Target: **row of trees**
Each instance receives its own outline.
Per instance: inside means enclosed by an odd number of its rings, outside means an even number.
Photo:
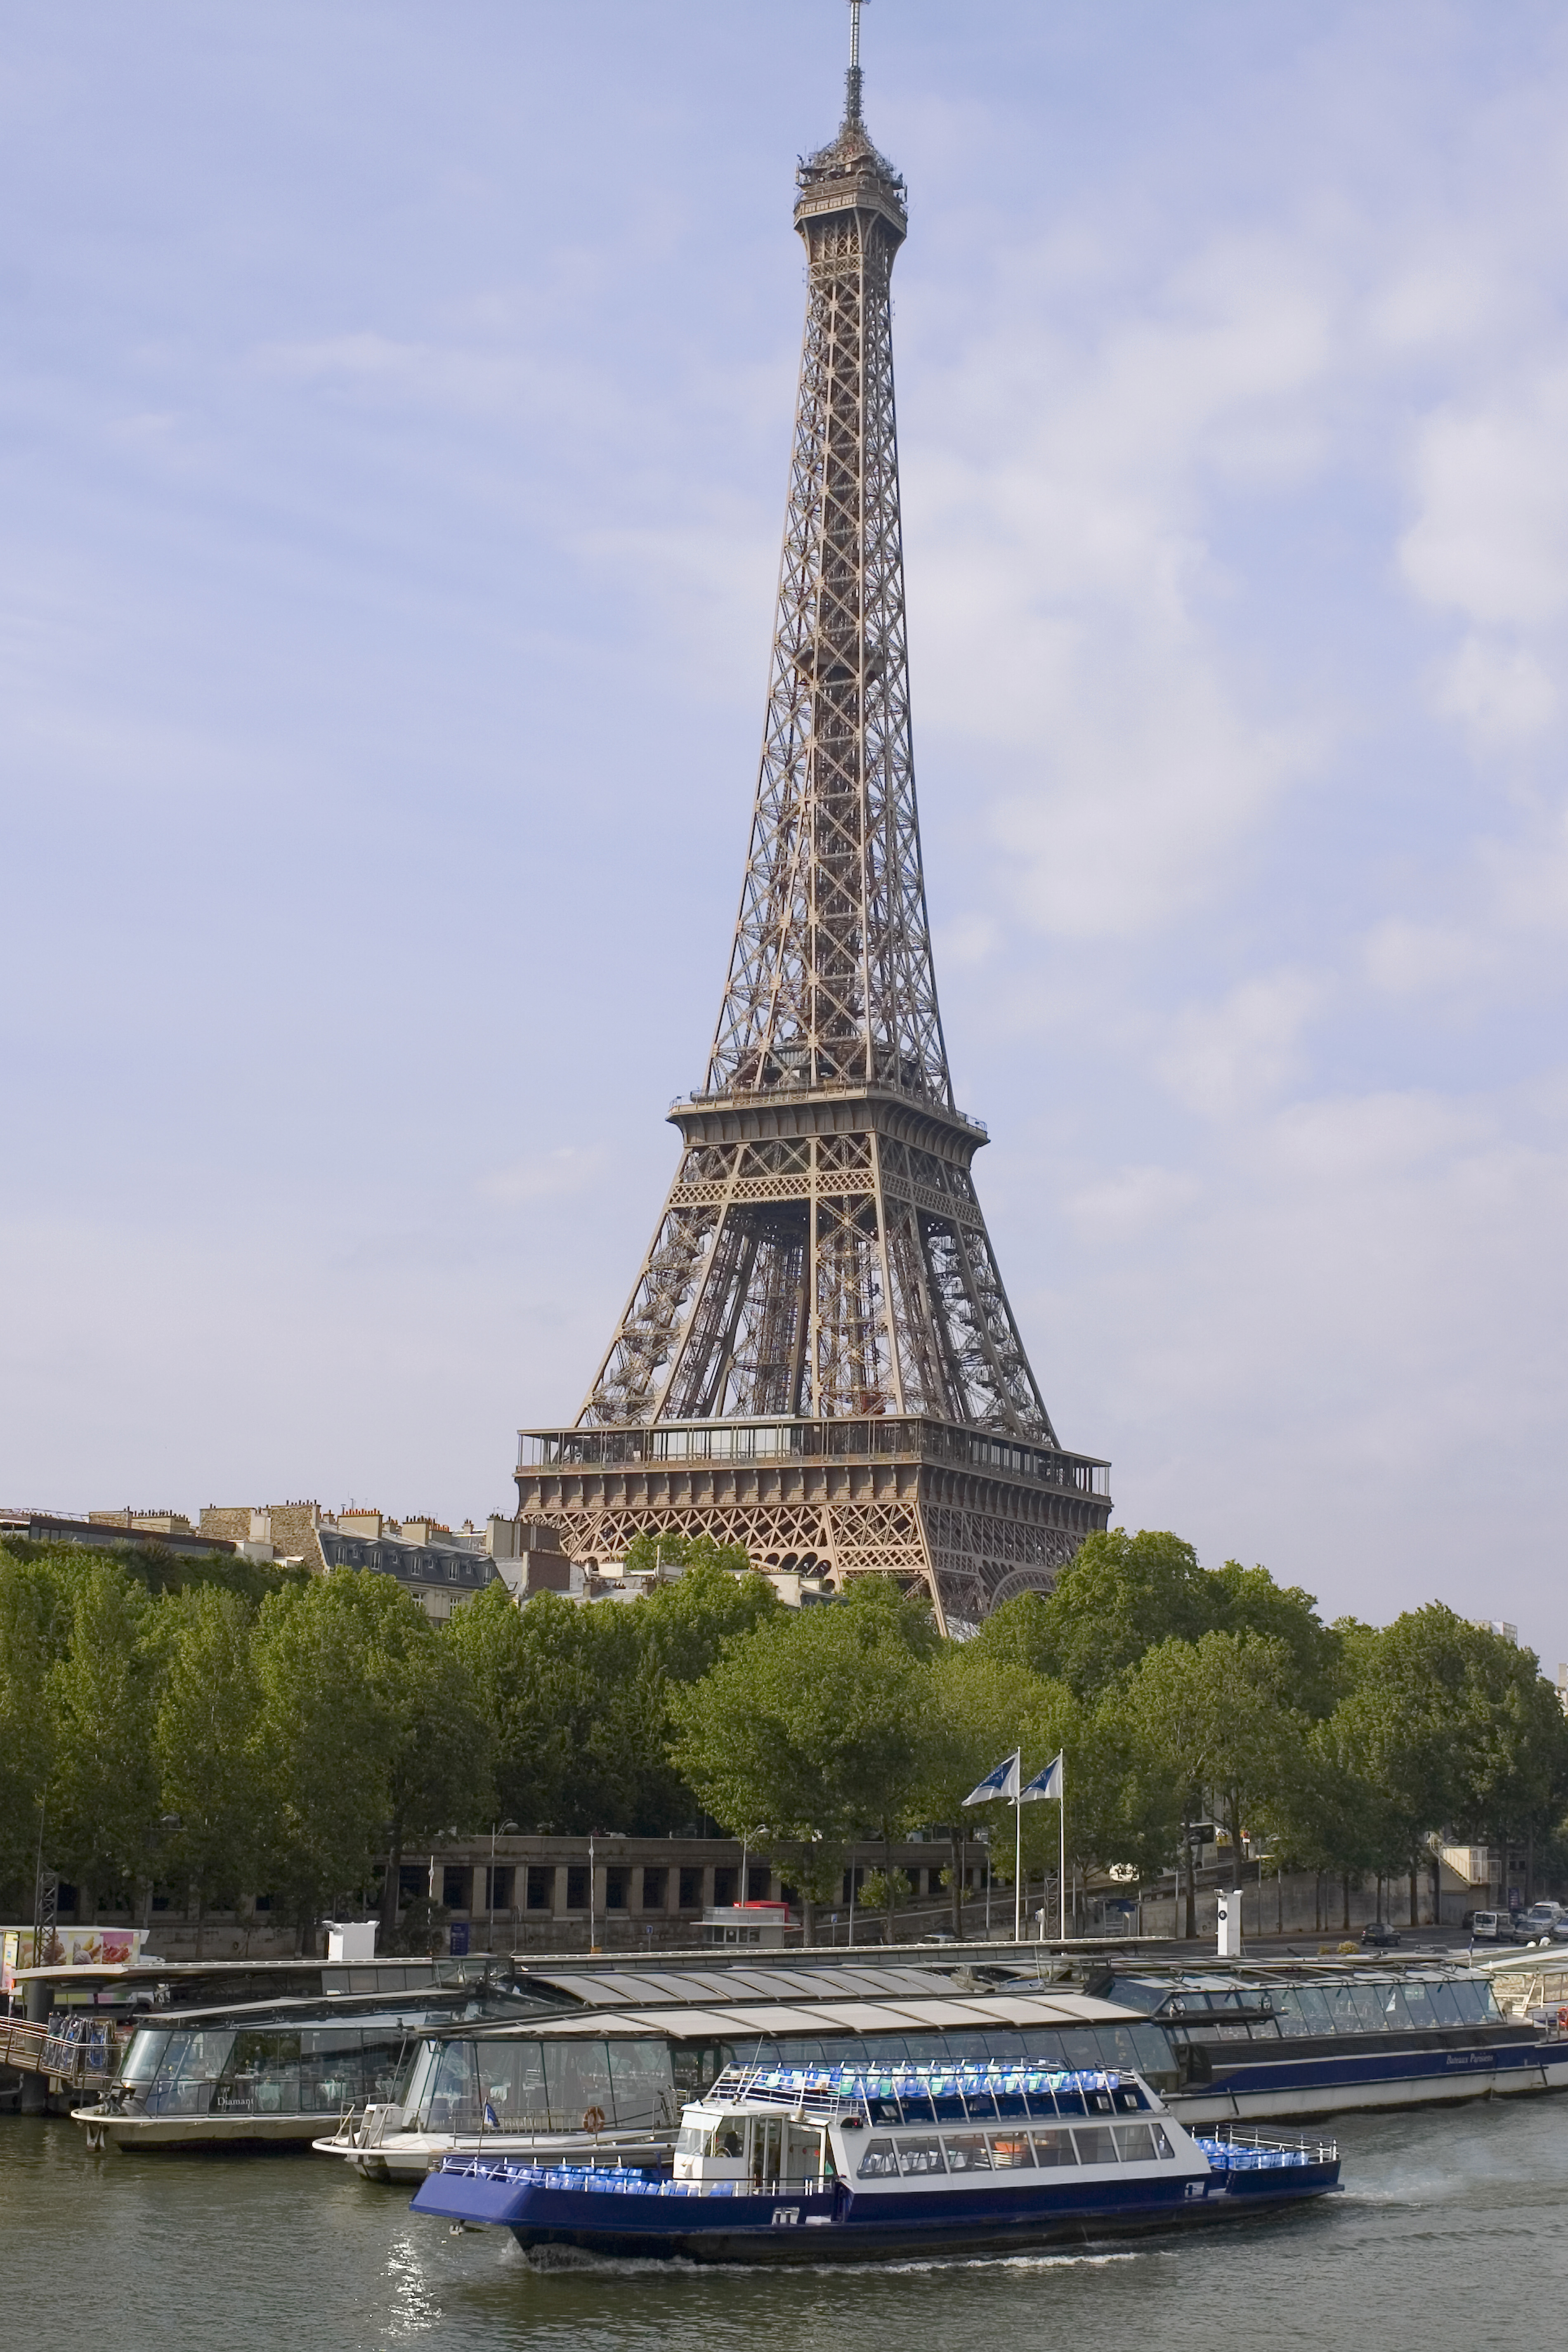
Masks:
[[[1568,1725],[1530,1653],[1435,1603],[1379,1630],[1351,1620],[1324,1626],[1309,1594],[1234,1563],[1209,1572],[1175,1536],[1114,1532],[1089,1539],[1051,1596],[1025,1595],[998,1610],[966,1644],[938,1643],[922,1611],[878,1580],[858,1589],[840,1610],[771,1618],[670,1703],[679,1729],[674,1760],[711,1812],[736,1831],[764,1823],[788,1849],[802,1894],[825,1895],[837,1882],[845,1841],[868,1825],[890,1836],[914,1823],[955,1822],[966,1792],[1016,1744],[1027,1777],[1062,1750],[1068,1758],[1068,1853],[1079,1868],[1121,1864],[1146,1876],[1184,1857],[1188,1933],[1196,1924],[1193,1825],[1215,1813],[1233,1843],[1341,1880],[1408,1874],[1414,1918],[1419,1870],[1438,1870],[1433,1832],[1521,1851],[1560,1877],[1568,1862],[1561,1833],[1568,1796]],[[1042,1874],[1056,1864],[1059,1822],[1055,1803],[1024,1809],[1024,1869]],[[987,1807],[995,1875],[1011,1880],[1014,1845],[1011,1810]]]
[[[1383,1627],[1321,1622],[1310,1595],[1233,1563],[1212,1572],[1173,1535],[1110,1533],[1089,1539],[1053,1593],[1008,1602],[965,1644],[941,1641],[924,1607],[886,1579],[865,1580],[836,1607],[787,1611],[738,1553],[681,1544],[685,1573],[633,1602],[584,1608],[546,1593],[520,1610],[496,1582],[437,1628],[395,1580],[372,1571],[312,1579],[249,1572],[171,1585],[141,1564],[60,1546],[0,1549],[0,1880],[26,1916],[37,1855],[96,1898],[140,1903],[156,1880],[211,1910],[260,1889],[302,1927],[342,1902],[380,1898],[387,1935],[395,1927],[401,1853],[502,1820],[545,1832],[682,1831],[704,1814],[772,1854],[808,1906],[834,1896],[851,1843],[963,1820],[963,1796],[1015,1745],[1030,1773],[1061,1748],[1068,1755],[1068,1848],[1079,1868],[1120,1864],[1150,1874],[1184,1855],[1192,1928],[1192,1825],[1215,1813],[1232,1839],[1342,1880],[1400,1874],[1434,1867],[1433,1832],[1523,1851],[1555,1882],[1568,1862],[1560,1836],[1568,1797],[1568,1727],[1530,1654],[1435,1603]],[[1050,1803],[1025,1809],[1025,1870],[1055,1864],[1058,1812]],[[995,1874],[1013,1870],[1012,1817],[999,1806],[991,1823]],[[900,1883],[884,1872],[878,1886],[891,1913]],[[954,1831],[954,1908],[963,1870]]]
[[[305,1927],[337,1905],[376,1898],[392,1936],[403,1851],[509,1818],[528,1828],[569,1832],[607,1825],[651,1834],[690,1824],[700,1807],[670,1759],[669,1690],[706,1673],[726,1643],[779,1607],[765,1578],[735,1575],[745,1557],[696,1543],[686,1575],[632,1605],[588,1609],[543,1594],[521,1612],[498,1581],[437,1628],[397,1580],[372,1570],[321,1578],[213,1566],[213,1581],[162,1575],[156,1556],[116,1556],[64,1546],[17,1544],[0,1551],[0,1891],[7,1916],[29,1916],[38,1859],[76,1885],[88,1915],[120,1901],[138,1910],[156,1883],[194,1898],[198,1916],[258,1891]]]

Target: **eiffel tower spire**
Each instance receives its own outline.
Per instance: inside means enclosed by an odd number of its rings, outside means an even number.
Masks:
[[[921,854],[912,758],[891,334],[890,271],[908,228],[904,184],[863,125],[858,0],[852,0],[851,58],[838,135],[798,165],[795,224],[808,254],[808,293],[763,752],[730,968],[702,1087],[670,1108],[685,1149],[647,1257],[572,1432],[525,1433],[522,1515],[554,1517],[582,1555],[610,1557],[639,1528],[701,1526],[745,1540],[761,1564],[891,1570],[924,1580],[944,1622],[974,1623],[1004,1591],[1048,1583],[1083,1535],[1109,1519],[1102,1465],[1062,1451],[1004,1290],[970,1172],[986,1129],[956,1108],[938,1004]],[[632,1464],[773,1462],[778,1504],[749,1510],[730,1470],[681,1502],[668,1474],[613,1470]],[[782,1461],[855,1463],[909,1469],[869,1483],[859,1504],[785,1495]],[[938,1463],[1006,1473],[966,1481],[959,1512],[937,1500],[957,1475]],[[533,1473],[577,1465],[599,1471],[595,1496]]]

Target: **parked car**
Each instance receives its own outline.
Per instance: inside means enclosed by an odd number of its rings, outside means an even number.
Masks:
[[[1401,1940],[1400,1931],[1390,1923],[1381,1920],[1375,1920],[1366,1924],[1362,1930],[1361,1937],[1362,1943],[1380,1948],[1399,1947]]]
[[[1543,1899],[1531,1906],[1520,1924],[1529,1937],[1532,1939],[1550,1935],[1558,1923],[1564,1916],[1563,1906],[1553,1900]]]
[[[1474,1940],[1514,1944],[1525,1939],[1520,1927],[1515,1925],[1514,1915],[1507,1911],[1479,1910],[1474,1913],[1470,1925],[1470,1933]]]

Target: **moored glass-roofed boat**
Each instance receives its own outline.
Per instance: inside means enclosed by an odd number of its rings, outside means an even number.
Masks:
[[[1092,1989],[1107,2000],[1144,2016],[1168,2037],[1176,2074],[1169,2097],[1173,2112],[1196,2128],[1227,2119],[1268,2120],[1368,2109],[1449,2103],[1568,2087],[1568,2033],[1555,2016],[1506,2013],[1487,1969],[1414,1958],[1404,1962],[1274,1961],[1188,1968],[1110,1966],[1091,1979]]]
[[[485,1984],[451,1990],[427,1986],[404,1995],[303,1999],[157,2013],[135,2027],[112,2082],[94,2102],[70,2110],[91,2147],[130,2149],[308,2143],[348,2109],[394,2098],[409,2059],[432,2027],[518,2013],[535,2005]]]
[[[1339,2185],[1335,2146],[1227,2128],[1200,2140],[1174,2120],[1152,2087],[1135,2074],[1001,2063],[868,2069],[730,2068],[683,2112],[672,2178],[656,2179],[595,2166],[553,2167],[494,2154],[449,2154],[415,2196],[413,2210],[459,2224],[504,2226],[530,2253],[563,2247],[613,2256],[763,2264],[973,2252],[1243,2217],[1322,2195]]]

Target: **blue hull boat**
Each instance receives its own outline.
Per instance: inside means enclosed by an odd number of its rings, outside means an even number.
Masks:
[[[599,2255],[747,2264],[861,2261],[916,2253],[952,2256],[1240,2218],[1297,2205],[1339,2186],[1335,2146],[1237,2132],[1200,2140],[1179,2125],[1136,2075],[1055,2074],[1000,2066],[954,2070],[912,2067],[885,2077],[805,2069],[731,2070],[685,2110],[672,2179],[595,2168],[549,2168],[497,2158],[454,2157],[426,2179],[412,2210],[460,2225],[508,2228],[529,2252],[570,2248]]]

